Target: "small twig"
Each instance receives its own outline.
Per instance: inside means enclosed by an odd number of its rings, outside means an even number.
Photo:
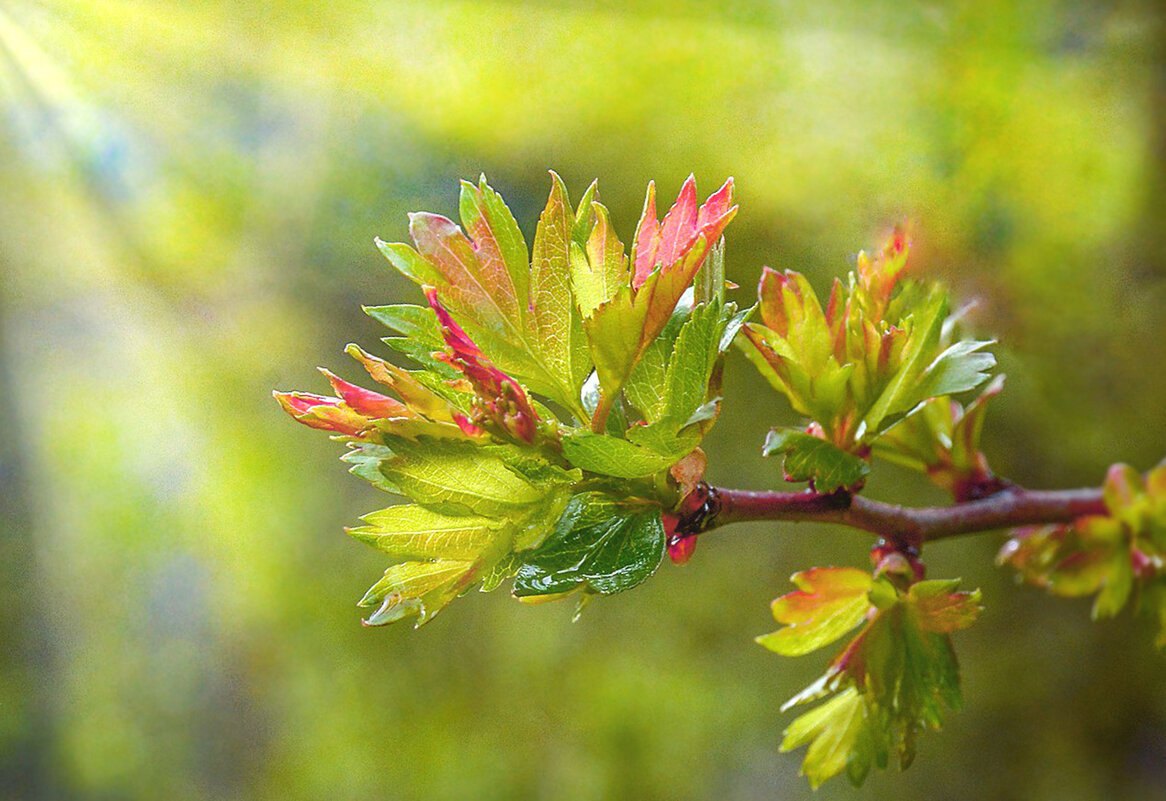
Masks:
[[[825,494],[810,492],[779,492],[715,489],[713,495],[717,500],[717,508],[708,514],[702,528],[708,530],[737,522],[766,520],[771,521],[836,523],[871,533],[895,542],[914,545],[955,536],[1026,525],[1067,523],[1081,516],[1107,514],[1101,489],[1093,488],[1048,491],[1027,489],[1013,486],[986,498],[944,507],[904,507],[871,500],[844,492]]]

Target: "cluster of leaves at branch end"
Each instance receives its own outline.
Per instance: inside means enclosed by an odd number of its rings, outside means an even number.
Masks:
[[[580,590],[584,598],[625,590],[645,580],[661,563],[667,539],[662,513],[681,502],[686,487],[670,468],[688,463],[719,411],[721,363],[726,350],[748,315],[724,299],[723,251],[716,244],[735,213],[731,180],[700,205],[691,176],[662,220],[657,219],[654,186],[650,186],[629,258],[592,183],[576,208],[555,174],[531,250],[504,200],[485,181],[461,184],[460,224],[432,212],[410,214],[411,244],[376,242],[393,267],[421,286],[428,305],[367,306],[366,312],[393,332],[383,341],[418,364],[407,370],[350,344],[348,351],[389,394],[370,391],[323,370],[335,394],[274,393],[281,406],[298,421],[348,442],[351,472],[409,501],[371,514],[350,534],[391,556],[392,564],[359,603],[374,610],[365,622],[373,626],[413,617],[419,626],[473,585],[489,591],[513,576],[514,594],[524,600],[552,599]]]
[[[846,284],[836,278],[825,308],[802,273],[764,268],[759,287],[759,321],[747,324],[738,342],[744,353],[773,387],[787,397],[795,411],[812,420],[803,432],[821,443],[779,429],[774,435],[780,444],[767,446],[767,452],[785,453],[785,471],[792,480],[810,480],[817,491],[830,491],[840,486],[858,489],[866,472],[858,462],[868,460],[873,445],[892,428],[920,412],[929,401],[973,389],[985,381],[996,360],[983,350],[990,342],[957,338],[957,316],[951,316],[947,293],[937,285],[903,279],[908,265],[909,240],[900,227],[875,258],[861,252]]]
[[[1155,645],[1166,649],[1166,460],[1143,477],[1129,465],[1119,464],[1110,467],[1103,487],[1108,514],[1082,517],[1069,524],[1019,528],[999,552],[998,563],[1010,565],[1018,571],[1018,578],[1064,597],[1095,595],[1092,613],[1094,619],[1114,617],[1130,603],[1157,616],[1161,627]]]
[[[758,638],[758,642],[778,654],[798,657],[834,642],[859,628],[830,664],[822,677],[786,703],[783,710],[829,697],[826,701],[795,719],[785,731],[781,751],[808,746],[801,770],[814,788],[843,771],[855,786],[863,784],[872,767],[885,768],[893,754],[903,769],[914,759],[916,738],[923,729],[939,729],[948,713],[961,707],[958,665],[949,635],[972,624],[980,612],[980,592],[957,592],[958,580],[921,580],[921,567],[915,559],[894,551],[881,553],[874,574],[855,568],[816,568],[794,574],[791,580],[799,589],[773,601],[772,612],[783,628]]]

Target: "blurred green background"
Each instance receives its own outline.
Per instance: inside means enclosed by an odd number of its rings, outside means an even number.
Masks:
[[[825,658],[780,659],[750,642],[774,626],[767,607],[795,569],[826,563],[865,564],[867,541],[851,532],[806,526],[748,525],[707,537],[687,568],[667,566],[635,593],[593,604],[575,625],[570,604],[524,607],[501,593],[466,596],[424,629],[362,630],[354,602],[381,573],[382,559],[341,532],[387,499],[344,472],[336,443],[292,423],[270,399],[271,388],[323,390],[316,364],[361,377],[340,351],[348,340],[374,346],[382,333],[358,305],[420,299],[374,250],[372,238],[405,239],[407,210],[456,211],[456,180],[486,171],[530,236],[555,168],[577,196],[594,176],[624,240],[630,239],[649,177],[669,196],[693,170],[705,195],[733,174],[742,210],[727,235],[730,271],[747,303],[762,264],[803,269],[820,289],[902,217],[914,221],[915,263],[981,303],[973,327],[994,336],[1009,386],[990,414],[986,448],[999,472],[1037,487],[1097,484],[1112,460],[1147,469],[1166,453],[1166,30],[1154,2],[1031,2],[757,1],[201,2],[105,0],[7,0],[0,7],[0,516],[0,797],[15,799],[806,799],[799,754],[780,756],[781,702],[819,673]],[[987,613],[958,637],[967,707],[940,735],[925,736],[913,768],[875,776],[858,792],[836,779],[817,793],[821,799],[1161,799],[1166,791],[1166,660],[1151,649],[1152,627],[1132,617],[1091,625],[1088,601],[1053,601],[990,565],[1000,539],[990,535],[930,547],[930,573],[983,587]],[[762,488],[780,480],[758,452],[766,428],[795,418],[731,353],[725,413],[708,443],[716,483]],[[919,504],[943,500],[914,476],[881,469],[869,490],[883,498]]]

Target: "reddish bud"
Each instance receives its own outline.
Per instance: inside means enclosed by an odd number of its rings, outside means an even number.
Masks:
[[[667,548],[670,560],[675,564],[684,564],[688,562],[695,550],[697,543],[697,537],[694,535],[687,536],[669,539]]]
[[[324,368],[319,368],[343,401],[351,408],[362,415],[376,419],[413,416],[408,408],[398,400],[374,391],[368,390],[345,381]]]
[[[363,416],[349,407],[339,398],[296,392],[289,393],[273,392],[273,396],[285,411],[298,421],[312,428],[330,431],[350,436],[358,436],[372,425],[372,420]]]
[[[912,546],[905,547],[880,539],[871,550],[871,561],[874,566],[874,576],[885,575],[893,580],[897,578],[910,584],[923,580],[925,573],[925,566],[919,558],[918,550]]]
[[[477,408],[481,410],[483,418],[488,419],[497,427],[524,442],[531,443],[536,438],[538,418],[523,388],[511,377],[494,366],[441,304],[435,289],[427,287],[424,294],[437,316],[443,337],[453,354],[436,354],[440,358],[463,373],[473,388],[478,398]],[[477,428],[476,421],[471,426]]]

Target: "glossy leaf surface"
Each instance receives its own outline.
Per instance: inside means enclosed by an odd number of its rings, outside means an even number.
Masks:
[[[663,557],[665,544],[664,531],[658,510],[625,506],[607,497],[592,492],[573,497],[554,531],[538,549],[524,559],[514,582],[514,594],[519,597],[555,595],[581,588],[587,591],[607,595],[629,589],[643,582],[657,569]]]

